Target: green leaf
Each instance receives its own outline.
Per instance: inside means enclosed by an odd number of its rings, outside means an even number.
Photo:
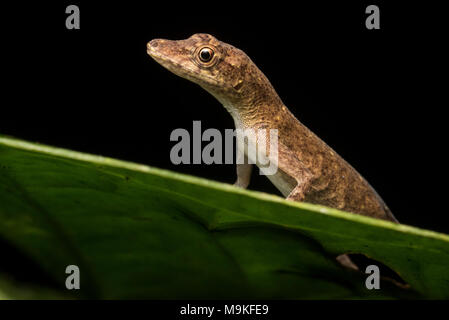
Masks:
[[[449,236],[404,225],[398,225],[311,204],[290,202],[276,196],[239,189],[229,185],[127,162],[60,149],[0,136],[0,238],[31,259],[55,281],[58,292],[78,298],[241,298],[336,299],[449,298]],[[336,263],[335,256],[347,252],[363,254],[386,265],[395,271],[412,287],[408,290],[399,288],[387,281],[382,281],[380,290],[365,289],[366,274],[345,270]],[[81,271],[81,290],[65,290],[65,270],[67,265],[77,265]]]
[[[70,299],[68,292],[62,292],[36,286],[25,285],[16,281],[14,281],[7,276],[0,273],[0,300],[9,300],[18,299],[22,300],[31,299],[37,299],[41,300],[46,299]]]

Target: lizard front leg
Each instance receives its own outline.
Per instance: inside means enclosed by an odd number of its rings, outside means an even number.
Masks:
[[[251,164],[237,164],[237,179],[234,185],[241,188],[245,189],[248,187],[251,177],[252,169],[253,165]]]
[[[246,156],[242,150],[237,150],[237,166],[236,164],[237,179],[233,186],[236,186],[245,189],[247,188],[250,182],[253,165],[253,164],[248,163],[248,157]]]

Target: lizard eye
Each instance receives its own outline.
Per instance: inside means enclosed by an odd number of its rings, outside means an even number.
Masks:
[[[214,51],[210,48],[206,47],[199,51],[199,59],[203,62],[210,62],[214,55]]]

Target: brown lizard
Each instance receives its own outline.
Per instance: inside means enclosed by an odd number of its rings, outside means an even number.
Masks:
[[[236,128],[264,129],[271,128],[278,130],[278,169],[276,174],[268,177],[288,200],[301,201],[323,205],[371,217],[397,222],[394,216],[373,188],[359,173],[324,142],[301,123],[285,106],[267,78],[243,51],[223,42],[208,34],[196,34],[185,40],[177,40],[154,39],[147,44],[147,53],[160,64],[177,75],[198,84],[220,101],[233,117]],[[252,163],[237,164],[237,180],[236,185],[245,188],[249,185]]]

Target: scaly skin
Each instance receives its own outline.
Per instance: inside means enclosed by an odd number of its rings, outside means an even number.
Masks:
[[[354,213],[381,219],[398,222],[376,192],[359,173],[319,138],[295,118],[283,103],[266,77],[244,52],[207,34],[196,34],[187,39],[175,41],[160,39],[151,40],[147,46],[147,53],[160,64],[177,75],[198,84],[219,100],[232,115],[237,128],[248,129],[277,129],[279,150],[278,155],[278,173],[273,176],[268,176],[275,185],[289,200],[300,201],[324,205]],[[244,187],[248,186],[252,165],[246,165],[237,165],[237,185]],[[202,57],[203,49],[207,51]],[[207,52],[211,53],[208,58]]]

